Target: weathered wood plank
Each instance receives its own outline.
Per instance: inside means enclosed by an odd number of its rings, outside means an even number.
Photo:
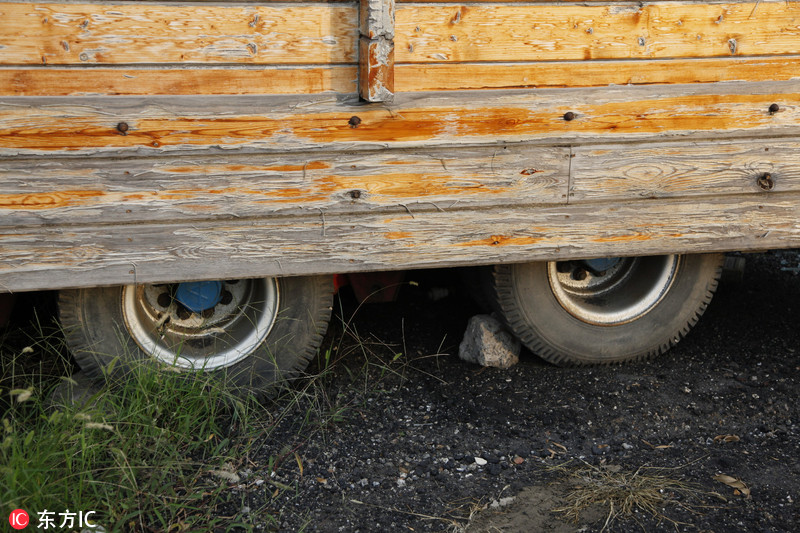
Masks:
[[[568,148],[497,147],[488,148],[343,154],[318,153],[281,156],[224,156],[169,158],[102,159],[68,158],[40,160],[0,160],[0,227],[49,224],[77,224],[162,222],[295,215],[368,212],[389,207],[450,209],[454,206],[480,208],[501,205],[565,204],[567,197],[570,152]]]
[[[361,98],[369,102],[391,102],[394,98],[394,37],[395,7],[394,0],[360,0],[360,12],[359,16],[360,26],[359,57],[359,94]]]
[[[709,138],[795,135],[800,124],[800,86],[794,82],[767,82],[547,90],[401,94],[390,104],[359,105],[353,100],[309,96],[233,97],[194,97],[0,98],[0,155],[112,153],[116,155],[206,150],[230,150],[272,152],[297,152],[312,149],[335,150],[446,145],[496,144],[500,142],[533,142],[543,144],[609,142],[628,140],[654,141],[666,138]],[[116,129],[122,121],[128,126],[124,136]],[[780,111],[770,113],[770,105],[777,104]]]
[[[168,4],[142,2],[113,5],[92,3],[19,3],[0,3],[0,42],[2,63],[9,65],[66,65],[167,63],[171,62],[194,63],[309,64],[353,63],[357,62],[358,9],[355,4],[194,5]]]
[[[362,36],[359,45],[360,60],[359,65],[359,96],[367,102],[391,102],[394,98],[394,46],[393,41],[383,38],[369,39]]]
[[[800,54],[800,27],[797,22],[800,7],[797,3],[775,2],[709,3],[675,2],[602,5],[580,5],[564,3],[553,5],[531,4],[423,5],[403,4],[396,7],[396,61],[403,62],[520,61],[655,58],[718,57],[751,55]]]
[[[598,87],[615,85],[710,83],[728,81],[749,81],[753,82],[791,80],[800,80],[800,56],[782,56],[780,57],[668,60],[630,60],[566,62],[512,63],[485,63],[395,64],[395,87],[398,92],[474,89],[553,88],[558,87]]]
[[[757,142],[735,143],[722,142],[640,146],[605,146],[577,148],[574,153],[571,166],[570,202],[680,197],[688,202],[692,196],[717,196],[735,194],[757,193],[769,187],[775,192],[786,191],[800,192],[800,142],[784,142],[765,139]]]
[[[317,94],[326,92],[357,93],[357,66],[325,66],[238,68],[230,66],[223,68],[174,68],[130,68],[126,67],[81,69],[49,67],[0,68],[0,96],[74,96],[97,95],[253,95],[276,94]]]
[[[800,196],[796,193],[765,193],[758,195],[694,199],[690,203],[668,199],[537,208],[520,206],[490,210],[414,211],[410,213],[317,216],[203,223],[79,227],[43,226],[36,228],[17,228],[0,233],[0,290],[13,291],[111,284],[327,273],[518,262],[590,257],[735,250],[757,250],[800,246]]]
[[[593,87],[617,85],[710,83],[726,81],[783,81],[800,79],[800,55],[782,57],[669,60],[591,61],[578,64],[569,62],[513,63],[394,64],[395,91],[405,92],[486,89]],[[273,94],[317,94],[325,92],[353,93],[357,91],[357,68],[353,66],[336,66],[324,67],[306,66],[295,68],[262,67],[258,69],[226,68],[183,69],[171,68],[96,68],[80,71],[70,68],[45,67],[0,68],[0,96],[165,95],[250,95]]]

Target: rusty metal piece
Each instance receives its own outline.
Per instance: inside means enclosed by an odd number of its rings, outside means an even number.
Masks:
[[[566,121],[570,121],[574,120],[577,116],[575,113],[570,111],[571,112],[568,112],[563,115],[563,119]]]
[[[358,116],[353,116],[349,119],[348,123],[351,129],[352,128],[356,128],[360,125],[362,121],[361,120]]]
[[[766,173],[758,178],[757,183],[762,190],[768,191],[773,189],[775,185],[774,181],[770,173]]]
[[[361,197],[361,191],[359,190],[353,190],[349,192],[351,199],[360,199]]]
[[[774,115],[776,113],[780,110],[780,106],[776,103],[774,103],[769,106],[769,111],[770,115]]]
[[[119,133],[123,135],[126,135],[129,128],[128,124],[125,122],[121,122],[117,124],[116,128]]]

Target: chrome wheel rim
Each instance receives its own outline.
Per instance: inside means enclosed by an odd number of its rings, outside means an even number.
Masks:
[[[612,258],[599,260],[552,262],[548,263],[548,277],[553,294],[562,308],[581,321],[594,325],[609,326],[632,322],[644,316],[661,301],[674,281],[680,263],[678,255],[648,257]]]
[[[247,280],[231,280],[211,283],[221,283],[220,296],[201,309],[189,310],[177,297],[181,284],[128,285],[123,288],[122,305],[125,324],[133,339],[144,352],[159,361],[181,370],[213,370],[228,367],[237,363],[254,353],[267,337],[276,319],[279,296],[278,286],[273,278]]]

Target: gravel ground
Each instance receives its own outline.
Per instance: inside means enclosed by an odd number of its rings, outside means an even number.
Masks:
[[[800,377],[796,351],[800,349],[800,275],[800,253],[793,250],[748,256],[743,283],[724,282],[702,320],[683,343],[655,361],[620,366],[568,369],[553,367],[523,351],[520,364],[508,370],[485,369],[458,360],[457,347],[469,316],[479,312],[451,272],[412,272],[397,304],[362,305],[347,329],[358,332],[359,343],[340,343],[344,319],[334,322],[328,341],[335,354],[356,351],[332,366],[322,377],[310,410],[305,402],[285,419],[262,445],[242,494],[246,507],[269,507],[285,531],[601,531],[794,531],[799,520],[800,476],[797,388]],[[350,318],[356,306],[344,293],[339,315]],[[580,496],[588,505],[576,516],[574,512]],[[619,498],[621,491],[633,498],[626,502]],[[272,491],[283,484],[294,490]],[[391,363],[392,353],[404,354]]]

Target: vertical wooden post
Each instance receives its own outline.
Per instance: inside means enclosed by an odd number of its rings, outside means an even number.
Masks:
[[[359,93],[362,99],[371,102],[391,102],[394,97],[394,31],[395,15],[394,0],[360,0],[359,24],[360,28],[359,51]]]

